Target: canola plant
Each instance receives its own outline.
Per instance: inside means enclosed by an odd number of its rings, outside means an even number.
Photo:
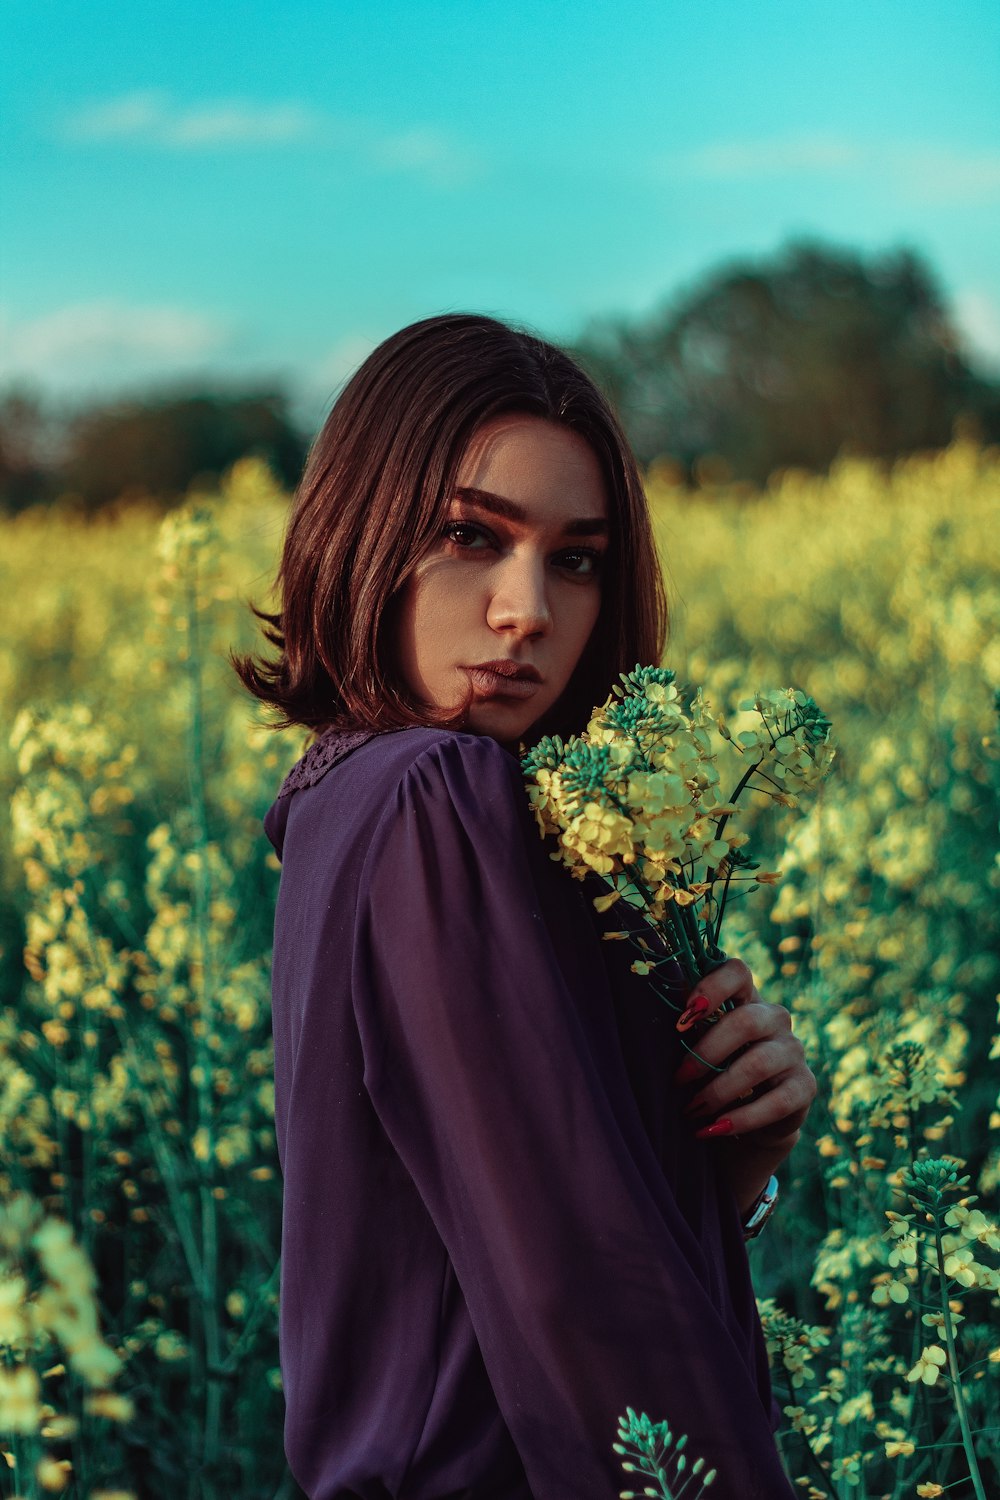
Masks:
[[[306,737],[269,731],[230,670],[226,652],[255,643],[247,599],[266,604],[289,502],[264,467],[247,459],[218,488],[164,517],[151,507],[90,521],[54,509],[0,522],[0,777],[6,814],[0,839],[0,1495],[219,1500],[296,1495],[281,1452],[282,1397],[276,1345],[281,1189],[274,1139],[268,960],[278,872],[259,822]],[[782,880],[726,912],[726,949],[748,960],[764,997],[788,1005],[820,1088],[804,1132],[783,1172],[780,1209],[749,1248],[783,1421],[778,1437],[790,1475],[809,1500],[988,1493],[1000,1478],[997,1191],[1000,1186],[997,861],[1000,653],[1000,453],[963,442],[887,466],[845,458],[824,478],[786,472],[763,493],[676,487],[654,469],[647,482],[673,615],[666,662],[727,715],[744,692],[793,681],[821,703],[837,727],[837,768],[806,808],[762,819],[755,843]],[[669,1413],[628,1414],[635,1467]]]

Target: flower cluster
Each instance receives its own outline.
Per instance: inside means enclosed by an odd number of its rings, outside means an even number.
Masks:
[[[621,1458],[622,1469],[647,1481],[642,1491],[622,1490],[619,1500],[638,1500],[639,1495],[656,1497],[660,1500],[677,1500],[683,1494],[697,1500],[711,1487],[717,1476],[717,1470],[707,1467],[703,1456],[691,1460],[686,1451],[687,1435],[675,1435],[665,1420],[653,1422],[645,1412],[637,1413],[630,1407],[626,1407],[627,1416],[619,1418],[618,1441],[611,1446],[617,1454],[630,1456]],[[698,1481],[697,1489],[691,1491],[690,1486],[694,1480]],[[656,1481],[656,1488],[648,1481]]]
[[[109,1389],[122,1370],[122,1358],[100,1335],[96,1277],[92,1263],[65,1220],[44,1213],[42,1206],[27,1193],[16,1193],[0,1206],[0,1348],[5,1362],[0,1369],[0,1430],[4,1435],[35,1434],[62,1441],[75,1435],[79,1419],[56,1411],[43,1388],[43,1381],[67,1375],[61,1356],[88,1390],[83,1407],[88,1414],[121,1423],[131,1422],[134,1412],[132,1400]],[[44,1452],[35,1463],[35,1477],[44,1489],[59,1490],[66,1486],[71,1461]],[[57,1363],[39,1373],[38,1362],[49,1364],[54,1357]]]
[[[715,719],[699,689],[685,708],[672,671],[663,667],[637,666],[593,713],[584,734],[564,742],[559,736],[545,737],[521,758],[529,796],[542,835],[555,835],[560,846],[554,855],[581,881],[594,871],[611,889],[593,900],[601,912],[623,897],[665,938],[669,954],[680,959],[690,979],[696,979],[723,956],[718,945],[724,907],[734,882],[775,883],[778,874],[761,871],[743,851],[749,835],[728,825],[744,789],[751,786],[786,806],[795,806],[794,792],[816,786],[831,766],[830,722],[807,695],[793,688],[760,694],[740,706],[755,708],[760,728],[733,733],[722,718]],[[749,764],[730,796],[723,795],[717,757],[727,740]]]

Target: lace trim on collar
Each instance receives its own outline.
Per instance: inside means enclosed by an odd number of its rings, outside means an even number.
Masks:
[[[339,761],[379,732],[372,729],[348,731],[328,729],[314,742],[288,773],[278,793],[278,800],[295,791],[314,785]]]

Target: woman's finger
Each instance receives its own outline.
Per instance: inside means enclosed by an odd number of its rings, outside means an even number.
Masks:
[[[783,1122],[791,1121],[789,1128],[801,1126],[816,1096],[817,1090],[815,1077],[804,1063],[738,1093],[725,1079],[726,1088],[714,1083],[689,1102],[682,1114],[697,1127],[705,1126],[714,1118],[738,1118],[743,1131],[754,1131]]]
[[[762,1090],[773,1087],[777,1081],[805,1065],[801,1044],[789,1034],[786,1038],[775,1038],[759,1042],[739,1054],[724,1070],[707,1077],[704,1069],[698,1068],[698,1078],[705,1084],[686,1104],[683,1111],[686,1115],[709,1114],[744,1101],[751,1093],[756,1098]]]
[[[782,1006],[761,1001],[759,997],[719,1016],[715,1025],[708,1028],[694,1041],[685,1043],[686,1057],[674,1076],[675,1082],[682,1084],[697,1080],[732,1063],[751,1046],[770,1037],[792,1036],[790,1013]]]
[[[676,1023],[678,1030],[685,1031],[697,1022],[716,1012],[728,999],[738,1004],[750,1002],[755,993],[752,973],[748,965],[741,960],[733,958],[726,961],[699,980],[694,992],[687,998],[685,1010]]]
[[[772,1144],[772,1138],[781,1139],[796,1132],[804,1122],[815,1095],[815,1080],[807,1069],[784,1078],[753,1101],[741,1105],[733,1103],[716,1120],[694,1131],[697,1138],[711,1138],[724,1135],[732,1137],[753,1135],[757,1138],[765,1138]]]

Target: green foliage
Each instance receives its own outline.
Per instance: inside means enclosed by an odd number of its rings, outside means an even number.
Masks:
[[[100,1312],[109,1347],[124,1367],[118,1384],[135,1406],[115,1443],[101,1427],[101,1412],[83,1408],[77,1429],[50,1433],[75,1500],[98,1486],[140,1495],[267,1496],[295,1493],[281,1450],[282,1403],[276,1344],[280,1193],[276,1156],[268,959],[277,876],[258,822],[299,742],[286,742],[283,757],[237,695],[218,688],[228,670],[217,631],[232,586],[220,576],[222,544],[212,507],[190,507],[167,516],[133,601],[141,630],[132,642],[150,685],[141,713],[113,692],[103,703],[80,683],[69,702],[23,707],[13,723],[12,842],[24,876],[20,904],[26,977],[19,1002],[0,1017],[0,1198],[23,1191],[74,1226],[100,1278]],[[228,525],[238,528],[268,492],[267,474],[251,466],[230,476]],[[44,1480],[23,1432],[8,1458],[15,1493],[27,1495]],[[42,1380],[52,1359],[24,1348],[18,1367]]]
[[[1000,387],[972,370],[928,266],[911,250],[870,257],[808,241],[791,243],[773,257],[724,265],[647,317],[627,323],[605,319],[587,328],[574,351],[610,394],[641,460],[671,459],[686,477],[745,479],[761,485],[775,469],[794,466],[823,472],[840,451],[884,457],[947,444],[961,413],[976,421],[986,440],[1000,438]]]
[[[178,503],[191,487],[215,487],[224,471],[247,455],[266,463],[279,480],[290,485],[299,479],[306,454],[306,440],[290,418],[285,393],[273,390],[244,393],[197,391],[110,402],[59,416],[31,392],[13,389],[0,399],[0,512],[12,513],[59,499],[90,513],[139,496],[161,507]]]
[[[810,806],[777,827],[767,818],[754,836],[784,877],[757,907],[744,909],[745,939],[729,927],[728,950],[751,961],[765,997],[786,1004],[818,1084],[817,1098],[785,1170],[780,1208],[750,1251],[766,1331],[775,1312],[799,1322],[803,1344],[771,1329],[773,1381],[788,1424],[779,1434],[787,1465],[809,1495],[934,1496],[951,1484],[964,1493],[977,1466],[987,1493],[1000,1472],[1000,1348],[982,1332],[996,1318],[995,1235],[1000,1116],[995,1073],[1000,937],[996,843],[1000,749],[992,707],[1000,672],[1000,556],[987,518],[1000,501],[999,455],[960,442],[937,457],[899,463],[887,480],[861,461],[840,463],[828,481],[788,475],[754,506],[724,491],[698,508],[696,525],[677,492],[654,488],[654,510],[665,563],[679,582],[671,660],[718,697],[747,680],[805,683],[838,726],[838,769]],[[903,1182],[918,1181],[942,1151],[986,1200],[980,1219],[941,1230],[963,1239],[937,1248],[886,1236],[887,1216],[907,1209]],[[942,1288],[954,1329],[954,1369],[943,1325]]]
[[[652,1422],[645,1412],[638,1414],[629,1406],[626,1417],[619,1419],[619,1441],[613,1444],[614,1451],[622,1456],[622,1467],[626,1472],[655,1482],[638,1491],[624,1490],[620,1492],[620,1500],[636,1500],[637,1495],[656,1496],[661,1500],[680,1500],[681,1493],[690,1500],[698,1500],[712,1485],[716,1477],[716,1470],[706,1468],[704,1457],[691,1460],[685,1451],[687,1435],[676,1436],[665,1421]]]

